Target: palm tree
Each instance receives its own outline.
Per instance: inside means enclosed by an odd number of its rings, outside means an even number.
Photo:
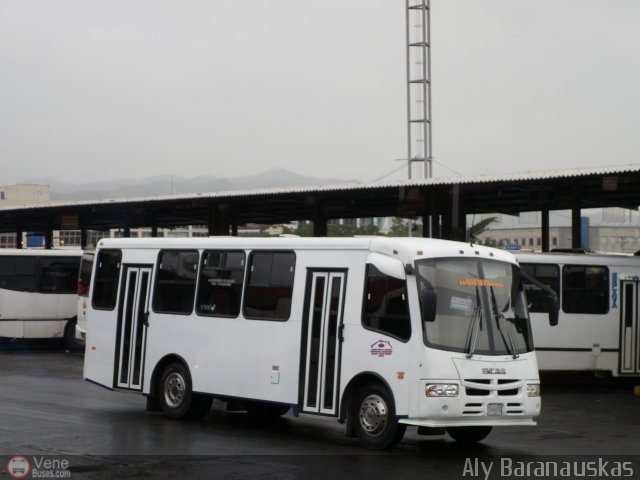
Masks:
[[[466,236],[466,241],[472,241],[474,240],[485,231],[487,230],[490,224],[497,221],[499,217],[493,216],[484,219],[474,224],[467,229]]]

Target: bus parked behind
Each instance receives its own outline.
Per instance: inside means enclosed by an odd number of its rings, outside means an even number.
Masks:
[[[25,339],[63,338],[68,348],[74,349],[81,348],[75,337],[76,314],[77,308],[76,292],[81,250],[54,250],[0,249],[0,337]]]
[[[545,312],[544,293],[539,287],[529,282],[524,282],[532,320],[532,326],[540,370],[591,371],[604,371],[616,376],[640,376],[640,327],[639,320],[640,257],[618,254],[576,253],[551,252],[547,253],[516,253],[522,270],[556,292],[559,297],[561,305],[557,327],[550,328]]]
[[[84,345],[86,339],[87,315],[89,291],[94,258],[94,252],[90,251],[85,251],[82,255],[80,265],[77,287],[77,320],[75,328],[75,334],[76,340]]]

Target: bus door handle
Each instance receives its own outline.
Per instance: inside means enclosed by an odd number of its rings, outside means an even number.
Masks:
[[[143,315],[142,321],[144,326],[147,327],[149,327],[149,312],[145,312]]]
[[[343,323],[338,326],[338,338],[340,342],[342,342],[344,341],[344,337],[343,333],[344,329],[344,323]]]

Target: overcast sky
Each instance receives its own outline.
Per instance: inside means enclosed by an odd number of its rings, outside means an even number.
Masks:
[[[0,185],[48,177],[75,182],[169,174],[191,177],[205,175],[232,177],[282,167],[306,175],[371,181],[401,165],[395,159],[406,158],[405,2],[401,0],[276,0],[248,2],[235,0],[0,0]],[[432,76],[434,176],[498,173],[639,163],[640,145],[640,2],[636,0],[432,0]],[[405,179],[405,168],[384,179]]]

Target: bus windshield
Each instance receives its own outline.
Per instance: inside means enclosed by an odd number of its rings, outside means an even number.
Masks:
[[[439,349],[466,353],[468,358],[475,354],[492,355],[512,355],[515,359],[519,354],[532,351],[533,347],[528,313],[518,267],[509,263],[479,259],[444,258],[415,261],[422,314],[423,334],[425,345]]]

